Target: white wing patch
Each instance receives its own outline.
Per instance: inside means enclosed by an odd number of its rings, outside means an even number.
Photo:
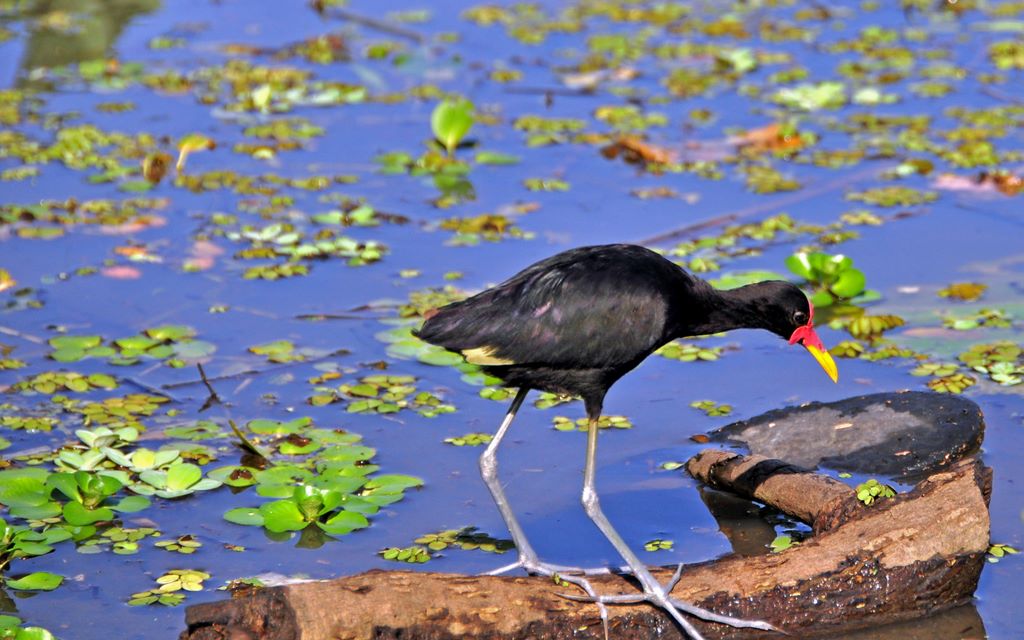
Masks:
[[[469,349],[461,350],[461,352],[468,363],[487,366],[504,366],[516,364],[511,360],[494,356],[495,347],[486,346]]]

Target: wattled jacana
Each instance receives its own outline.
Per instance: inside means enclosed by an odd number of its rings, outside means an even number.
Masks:
[[[813,308],[800,288],[782,281],[766,281],[730,290],[718,290],[656,253],[640,246],[618,244],[571,249],[533,264],[500,285],[432,312],[417,333],[421,339],[460,354],[518,391],[500,427],[479,461],[482,475],[510,531],[520,559],[513,566],[544,575],[559,574],[585,589],[593,601],[603,604],[645,600],[665,608],[693,638],[701,635],[678,611],[730,625],[773,629],[768,623],[728,618],[669,597],[672,585],[661,586],[606,519],[600,507],[595,485],[597,426],[606,392],[617,380],[662,345],[674,339],[742,328],[762,328],[805,347],[835,382],[838,368],[813,329]],[[589,424],[582,502],[587,514],[614,546],[643,587],[643,596],[596,596],[586,580],[569,576],[575,569],[540,562],[514,515],[497,478],[496,451],[530,388],[578,396],[584,401]]]

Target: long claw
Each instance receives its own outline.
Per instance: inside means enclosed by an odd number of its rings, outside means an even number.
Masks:
[[[522,561],[520,560],[486,572],[481,575],[492,576],[496,576],[520,568],[524,566]]]
[[[497,575],[514,569],[521,568],[533,575],[540,575],[554,577],[563,582],[575,585],[582,589],[587,595],[557,594],[571,600],[594,603],[598,608],[604,632],[605,640],[609,640],[608,611],[602,597],[598,595],[585,576],[607,574],[611,572],[608,568],[592,568],[572,567],[545,563],[537,559],[521,554],[518,561],[483,574],[487,575]]]
[[[728,625],[737,628],[751,628],[784,633],[784,631],[776,627],[765,621],[755,620],[749,620],[727,616],[715,613],[706,609],[670,597],[669,602],[677,609],[709,622],[715,622]]]
[[[561,581],[576,585],[585,591],[587,595],[585,601],[593,602],[598,608],[602,624],[605,640],[609,640],[609,624],[607,608],[601,597],[596,592],[585,577],[579,576],[566,576],[559,573],[554,576]],[[567,594],[558,594],[561,595],[569,595]]]
[[[611,596],[599,596],[599,602],[606,604],[632,604],[647,601],[646,595],[641,594],[623,594]],[[582,596],[574,594],[558,593],[560,597],[579,602],[596,602],[589,596]]]
[[[666,593],[670,593],[675,587],[678,583],[681,577],[684,566],[684,563],[679,563],[673,575],[665,586],[664,588]]]
[[[701,634],[691,621],[684,616],[684,612],[699,618],[736,627],[776,630],[773,626],[766,622],[730,618],[672,598],[669,594],[682,575],[682,564],[677,568],[669,582],[664,586],[657,581],[645,565],[616,531],[602,510],[596,489],[596,454],[600,406],[587,401],[589,423],[582,503],[587,514],[630,567],[629,571],[642,586],[643,594],[636,597],[608,596],[599,599],[604,604],[619,604],[646,601],[664,610],[681,628],[686,635],[693,640],[704,640]]]

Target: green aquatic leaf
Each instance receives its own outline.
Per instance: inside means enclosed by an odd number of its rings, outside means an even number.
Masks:
[[[326,532],[335,535],[341,535],[346,534],[354,530],[364,528],[368,526],[369,522],[365,516],[361,514],[346,510],[341,512],[322,523],[318,521],[317,525]]]
[[[64,506],[62,511],[64,519],[70,524],[78,526],[92,524],[96,522],[113,520],[114,516],[114,511],[108,507],[103,507],[92,509],[88,509],[80,503],[76,502],[68,502]]]
[[[259,513],[264,517],[264,525],[269,531],[276,532],[297,531],[305,528],[309,523],[292,500],[280,500],[266,503],[259,507]]]
[[[436,106],[431,115],[431,125],[435,138],[442,143],[450,155],[473,126],[475,120],[473,115],[474,107],[470,101],[463,99],[445,99]]]
[[[202,477],[202,473],[199,467],[190,463],[182,463],[171,466],[168,470],[166,477],[166,488],[172,491],[180,491],[188,489],[197,483]]]
[[[852,298],[859,294],[864,290],[866,282],[866,278],[860,270],[853,268],[847,268],[841,271],[836,282],[830,286],[831,291],[843,298]]]
[[[223,514],[224,519],[230,522],[242,525],[255,526],[263,526],[265,519],[263,515],[258,508],[243,507],[231,509]]]
[[[475,158],[476,164],[493,165],[509,165],[518,164],[522,159],[518,156],[490,151],[482,151],[476,154]]]
[[[143,496],[127,496],[111,507],[115,511],[123,513],[134,513],[142,510],[150,506],[150,500]]]
[[[18,590],[50,591],[55,589],[61,585],[63,581],[63,576],[48,572],[34,572],[17,579],[7,579],[4,584],[10,588]]]
[[[52,485],[48,485],[46,480],[49,474],[45,469],[34,467],[0,471],[0,503],[12,507],[31,507],[43,505],[49,501]]]

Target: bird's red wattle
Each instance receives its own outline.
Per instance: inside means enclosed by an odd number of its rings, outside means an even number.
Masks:
[[[807,324],[799,327],[794,331],[789,340],[789,344],[800,343],[805,346],[812,346],[821,351],[825,351],[825,347],[813,328],[814,309],[813,304],[809,303],[809,315]]]

